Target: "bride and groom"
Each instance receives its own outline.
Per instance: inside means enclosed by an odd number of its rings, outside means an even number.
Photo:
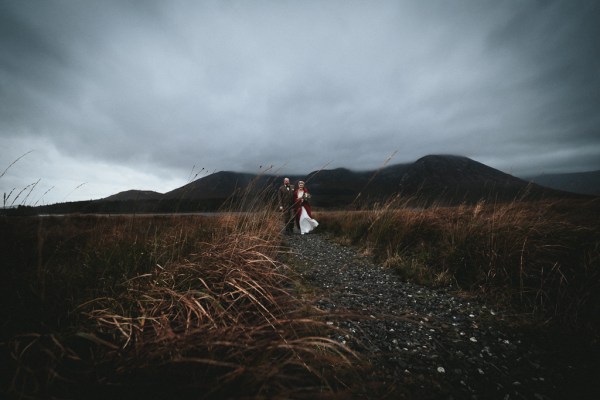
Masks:
[[[318,222],[312,218],[312,212],[309,199],[310,200],[311,196],[303,181],[299,181],[295,189],[290,183],[289,178],[284,178],[284,183],[279,190],[280,211],[282,212],[285,226],[286,233],[293,233],[294,224],[301,234],[308,233],[318,226]]]

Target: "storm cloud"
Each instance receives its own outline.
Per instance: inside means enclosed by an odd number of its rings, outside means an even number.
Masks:
[[[0,0],[0,174],[0,191],[16,193],[39,179],[26,204],[99,198],[132,188],[165,192],[182,185],[195,176],[225,169],[243,172],[306,173],[325,166],[361,170],[378,168],[393,154],[392,163],[411,162],[427,154],[446,153],[464,155],[514,175],[600,170],[600,5],[595,1],[480,1],[476,0],[390,1],[107,1],[97,2]]]

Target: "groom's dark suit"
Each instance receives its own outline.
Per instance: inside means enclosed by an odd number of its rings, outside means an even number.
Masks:
[[[293,232],[294,215],[293,210],[293,199],[294,187],[291,185],[283,185],[279,188],[278,193],[280,210],[282,211],[283,219],[285,227],[285,232]]]

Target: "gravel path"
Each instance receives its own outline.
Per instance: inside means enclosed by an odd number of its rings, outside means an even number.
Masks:
[[[319,294],[316,306],[331,314],[329,324],[339,327],[339,334],[335,339],[348,345],[369,360],[372,366],[365,378],[367,389],[356,396],[361,398],[521,399],[556,399],[565,396],[563,385],[571,365],[548,364],[553,355],[533,338],[510,329],[501,313],[475,301],[458,297],[445,290],[436,290],[404,282],[394,273],[374,264],[369,257],[360,256],[355,249],[334,243],[321,234],[286,236],[286,241],[293,255],[291,263],[309,285]],[[584,398],[583,391],[575,396],[569,398]]]

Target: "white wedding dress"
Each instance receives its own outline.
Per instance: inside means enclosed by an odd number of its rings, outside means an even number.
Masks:
[[[301,207],[301,211],[300,215],[299,220],[300,233],[303,234],[311,232],[314,229],[319,225],[317,221],[316,220],[309,217],[305,207]],[[302,196],[302,192],[299,191],[299,197]]]
[[[309,232],[316,228],[319,224],[316,219],[309,217],[303,205],[300,209],[300,216],[298,219],[298,225],[300,225],[300,233],[304,235],[304,234]],[[298,188],[298,192],[296,193],[297,199],[301,199],[304,194],[304,190]]]
[[[300,229],[301,234],[309,233],[311,231],[319,225],[317,221],[316,220],[309,217],[304,207],[301,207],[301,214],[299,219],[299,223]]]

